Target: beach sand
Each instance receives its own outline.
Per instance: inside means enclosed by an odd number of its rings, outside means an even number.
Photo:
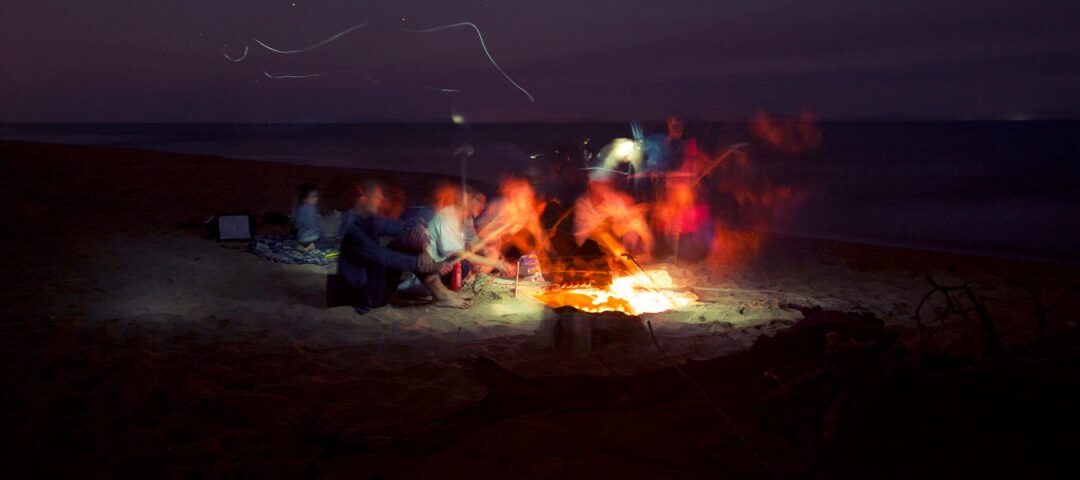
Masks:
[[[441,421],[474,407],[492,392],[490,383],[477,378],[474,358],[484,357],[524,378],[600,378],[651,374],[688,359],[703,361],[738,352],[799,322],[814,307],[875,317],[902,338],[914,338],[914,309],[929,291],[928,275],[946,284],[968,282],[994,316],[1005,344],[1031,344],[1037,333],[1032,320],[1037,295],[1053,296],[1078,279],[1076,269],[1055,265],[775,236],[767,237],[756,255],[715,271],[689,265],[673,266],[689,285],[706,288],[708,304],[649,317],[666,357],[650,341],[604,344],[586,353],[553,349],[541,326],[553,313],[529,301],[506,298],[462,311],[423,306],[389,307],[361,316],[348,307],[326,308],[326,267],[274,264],[236,247],[205,238],[201,222],[221,212],[289,212],[296,184],[309,181],[322,187],[325,207],[345,205],[351,183],[369,174],[392,181],[418,203],[437,178],[389,172],[371,172],[125,150],[2,142],[0,152],[4,172],[0,194],[6,214],[0,228],[3,377],[3,432],[12,440],[1,454],[12,478],[49,475],[167,477],[344,475],[388,478],[499,476],[533,477],[603,475],[694,478],[747,472],[747,455],[725,435],[711,440],[695,426],[710,409],[696,400],[673,400],[647,415],[631,408],[587,406],[566,411],[505,415],[435,436]],[[1076,296],[1068,296],[1046,316],[1054,332],[1073,336]],[[978,326],[947,328],[950,348],[979,356]],[[637,424],[639,435],[629,435],[612,424]],[[789,471],[798,472],[804,459],[790,458]],[[280,227],[260,227],[259,234],[281,232]]]

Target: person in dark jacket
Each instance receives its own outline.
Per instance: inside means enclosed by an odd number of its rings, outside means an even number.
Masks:
[[[383,216],[378,213],[384,199],[383,187],[375,181],[366,181],[360,186],[356,212],[346,230],[341,244],[338,273],[352,292],[350,301],[359,313],[365,313],[371,309],[386,305],[395,291],[403,273],[410,271],[420,278],[433,296],[436,306],[468,308],[469,304],[442,285],[439,276],[447,273],[453,268],[454,260],[435,262],[423,249],[423,241],[394,242],[395,248],[384,246],[379,238],[388,237],[403,239],[421,232],[422,224],[411,229],[406,223]]]

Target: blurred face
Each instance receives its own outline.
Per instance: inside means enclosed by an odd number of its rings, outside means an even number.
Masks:
[[[477,194],[472,197],[469,207],[468,212],[471,217],[479,217],[486,207],[486,196],[482,194]]]
[[[308,204],[315,204],[317,203],[319,199],[319,195],[317,191],[313,191],[306,196],[303,201]]]
[[[364,210],[371,212],[378,212],[383,205],[385,200],[383,189],[378,186],[373,187],[373,188],[361,195],[358,201],[359,206]]]
[[[684,134],[685,125],[683,120],[677,117],[671,116],[673,117],[668,117],[667,122],[668,134],[670,138],[682,138]]]

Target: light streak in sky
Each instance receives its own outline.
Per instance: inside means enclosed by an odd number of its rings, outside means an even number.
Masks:
[[[319,77],[324,75],[321,73],[317,73],[298,75],[272,75],[264,69],[262,71],[267,78],[272,79],[303,79]]]
[[[445,93],[459,93],[462,91],[457,89],[443,88],[432,87],[430,86],[424,85],[423,88],[434,91]]]
[[[262,69],[264,76],[271,79],[303,79],[342,74],[359,76],[365,80],[373,84],[381,83],[381,81],[368,75],[360,73],[345,70],[325,72],[318,72],[307,74],[284,74],[280,75],[272,74],[264,69]],[[458,90],[453,90],[454,93],[459,92]],[[439,91],[444,89],[435,89]]]
[[[362,78],[366,81],[372,84],[377,84],[381,83],[381,81],[371,76],[366,74],[348,70],[338,70],[326,72],[326,75],[345,75],[358,76]]]
[[[504,78],[525,95],[529,98],[530,102],[535,103],[535,99],[529,92],[510,77],[497,63],[488,49],[479,28],[473,22],[462,22],[451,24],[425,29],[403,29],[403,31],[410,33],[431,33],[443,30],[464,27],[472,28],[476,32],[482,48],[490,62],[499,72]]]
[[[245,45],[242,55],[239,57],[233,58],[235,57],[230,57],[229,53],[230,49],[226,44],[223,49],[223,54],[227,60],[234,62],[240,62],[244,60],[247,56],[249,52],[249,49],[247,45]]]
[[[256,38],[254,41],[264,48],[272,52],[280,54],[287,54],[304,53],[316,49],[334,41],[343,36],[351,32],[367,26],[369,24],[365,22],[356,25],[335,34],[315,44],[304,48],[284,50],[272,47]]]

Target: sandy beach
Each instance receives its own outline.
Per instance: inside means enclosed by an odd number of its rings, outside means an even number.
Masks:
[[[937,455],[915,457],[924,449],[955,448],[962,464],[980,471],[1046,473],[1062,465],[1031,461],[1056,458],[1056,433],[1040,436],[1043,428],[1074,426],[1075,418],[1055,417],[1076,395],[1051,395],[1077,383],[1075,353],[1078,270],[1070,266],[774,236],[764,238],[760,252],[728,268],[671,265],[687,283],[704,291],[707,306],[649,317],[658,342],[611,342],[584,354],[554,348],[544,334],[545,307],[516,298],[483,301],[468,311],[421,306],[388,307],[360,317],[349,307],[327,308],[326,279],[331,267],[280,265],[205,237],[202,222],[218,213],[249,211],[257,217],[290,210],[295,184],[311,181],[324,189],[324,209],[346,205],[352,182],[371,175],[390,181],[417,204],[438,177],[315,167],[128,150],[2,142],[0,195],[8,213],[0,226],[2,342],[2,429],[12,442],[0,455],[13,478],[48,475],[155,478],[344,476],[370,478],[616,476],[634,478],[768,477],[770,468],[786,476],[861,476],[872,459],[884,479],[947,473]],[[881,420],[892,415],[898,445],[928,422],[955,419],[955,435],[899,447],[888,442],[860,446],[858,421],[830,434],[832,406],[810,408],[801,424],[784,416],[807,404],[805,394],[777,393],[814,363],[883,365],[883,350],[904,358],[905,377],[878,387],[907,393],[854,407],[850,418]],[[998,338],[1011,354],[971,374],[974,363],[987,355],[983,325],[955,319],[934,331],[932,363],[913,316],[931,287],[928,276],[944,285],[967,284],[993,318]],[[793,325],[873,325],[874,361],[815,351],[812,362],[776,345],[812,334]],[[672,369],[681,364],[733,417],[747,443],[732,433],[710,403]],[[832,348],[859,352],[867,338],[813,330]],[[1022,448],[961,426],[986,421]],[[1025,385],[996,413],[987,399]],[[946,307],[937,295],[923,309],[925,320]],[[1015,379],[987,386],[978,375]],[[1018,411],[1028,415],[1023,425],[1003,418]],[[977,452],[999,453],[995,461],[976,460]],[[259,226],[258,234],[280,233],[282,227]],[[749,442],[765,461],[764,469],[745,446]],[[923,407],[900,408],[901,400]]]

